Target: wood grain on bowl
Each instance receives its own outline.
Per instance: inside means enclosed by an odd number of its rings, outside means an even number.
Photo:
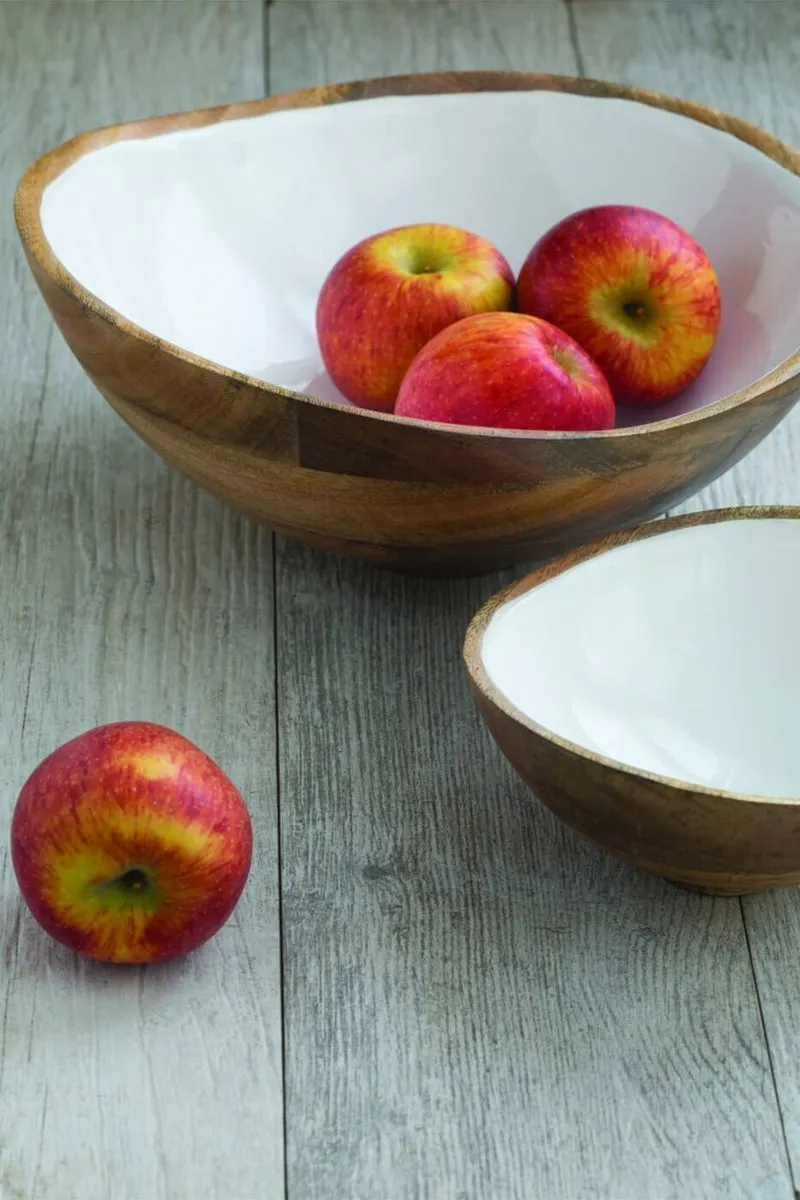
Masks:
[[[744,141],[793,174],[800,175],[799,154],[741,119],[686,101],[630,87],[577,78],[509,72],[468,72],[395,77],[315,88],[266,99],[109,127],[77,136],[35,162],[21,179],[16,198],[17,225],[33,274],[58,327],[91,380],[119,414],[164,459],[225,502],[277,531],[327,550],[426,573],[460,573],[543,560],[583,542],[659,514],[693,494],[741,459],[781,421],[798,399],[800,351],[753,384],[696,411],[655,423],[591,434],[509,432],[415,422],[322,401],[225,368],[150,334],[85,289],[56,256],[43,232],[41,201],[46,187],[81,157],[120,140],[139,139],[275,112],[391,96],[490,91],[553,91],[627,100],[675,113]]]
[[[493,615],[504,603],[609,550],[678,529],[724,521],[783,518],[800,519],[800,507],[746,507],[700,512],[657,522],[591,542],[545,565],[490,599],[473,618],[465,638],[463,654],[475,702],[495,742],[525,783],[560,819],[614,857],[690,889],[711,894],[740,895],[800,884],[800,785],[797,799],[747,796],[659,776],[605,757],[556,735],[519,711],[490,679],[483,663],[482,640]]]

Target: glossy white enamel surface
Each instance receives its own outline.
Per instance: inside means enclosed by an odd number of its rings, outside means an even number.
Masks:
[[[145,139],[119,142],[81,158],[45,190],[42,206],[43,229],[56,254],[85,287],[142,328],[223,366],[327,398],[339,398],[322,370],[313,328],[317,293],[332,262],[356,240],[396,224],[431,220],[458,224],[493,239],[517,271],[532,243],[555,221],[585,205],[618,202],[652,207],[677,221],[699,238],[719,271],[724,322],[712,362],[692,390],[652,415],[660,419],[715,401],[762,376],[794,352],[800,342],[800,181],[739,140],[690,120],[635,103],[542,92],[384,98],[266,115]]]
[[[586,561],[500,607],[487,626],[482,649],[484,667],[495,685],[523,714],[554,733],[596,753],[651,772],[716,788],[758,795],[800,798],[800,608],[800,521],[788,519],[743,519],[677,530],[619,547]]]

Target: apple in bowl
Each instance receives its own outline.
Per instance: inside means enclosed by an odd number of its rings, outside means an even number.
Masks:
[[[531,249],[518,275],[517,290],[518,310],[550,321],[571,335],[592,357],[606,376],[618,405],[653,407],[675,397],[698,378],[710,358],[717,338],[721,311],[718,279],[706,252],[689,233],[660,213],[630,205],[603,205],[576,211],[548,230]]]
[[[35,919],[53,938],[87,957],[114,963],[148,963],[184,955],[214,936],[233,912],[248,878],[252,851],[251,823],[245,803],[230,779],[207,755],[178,733],[148,722],[130,721],[96,727],[61,745],[40,763],[19,792],[11,823],[11,856],[20,891]]]
[[[339,391],[355,405],[376,411],[392,412],[403,377],[415,356],[439,331],[462,319],[478,313],[510,310],[514,302],[514,273],[502,253],[487,239],[452,225],[423,223],[398,227],[364,238],[340,257],[326,277],[317,300],[316,315],[317,338],[324,366]]]
[[[539,318],[508,312],[481,314],[466,318],[440,332],[416,356],[403,380],[395,408],[396,415],[446,423],[507,429],[583,431],[609,429],[615,424],[615,403],[607,381],[589,355],[566,333]]]

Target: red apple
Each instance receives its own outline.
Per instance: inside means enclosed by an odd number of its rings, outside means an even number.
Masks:
[[[319,347],[328,374],[344,396],[360,407],[391,413],[403,376],[419,350],[438,332],[463,318],[480,312],[506,310],[513,306],[514,275],[504,256],[486,239],[456,227],[431,223],[403,226],[366,238],[351,249],[335,264],[324,283],[318,301],[316,318]]]
[[[241,796],[222,770],[194,745],[174,731],[146,722],[131,721],[95,727],[61,746],[41,762],[24,785],[15,805],[11,828],[11,858],[22,895],[35,918],[50,935],[81,954],[106,962],[147,963],[184,955],[212,937],[230,916],[244,888],[251,862],[252,840],[250,817]]]
[[[397,415],[465,425],[534,430],[599,430],[613,427],[615,416],[613,396],[599,368],[571,337],[545,321],[515,313],[496,313],[472,316],[442,331],[419,352],[404,378],[395,408]]]
[[[720,320],[720,297],[717,276],[702,246],[674,222],[650,210],[634,206],[608,205],[578,211],[549,230],[530,251],[518,279],[518,309],[547,320],[568,332],[592,356],[606,376],[618,405],[655,406],[677,395],[698,377],[713,351]]]

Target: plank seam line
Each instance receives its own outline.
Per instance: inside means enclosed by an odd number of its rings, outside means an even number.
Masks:
[[[747,951],[750,963],[757,1004],[760,1023],[769,1066],[776,1106],[779,1118],[790,1183],[796,1200],[800,1194],[795,1186],[794,1173],[785,1120],[780,1098],[773,1056],[768,1034],[755,963],[752,951],[743,898],[739,896],[739,905]]]
[[[582,77],[586,77],[586,66],[580,44],[578,29],[574,8],[574,0],[563,0],[568,22],[570,40],[575,57],[578,74]]]
[[[273,647],[273,691],[276,795],[275,801],[277,865],[279,958],[281,1086],[281,1120],[283,1151],[283,1185],[281,1190],[284,1200],[289,1200],[287,1091],[287,1052],[285,986],[285,949],[281,788],[280,703],[279,638],[277,550],[277,536],[273,531],[271,535],[272,565]],[[265,97],[271,95],[270,18],[271,0],[262,0],[262,55],[263,93]]]
[[[283,1200],[289,1200],[288,1159],[287,1074],[286,1062],[287,1058],[285,979],[284,895],[283,880],[283,854],[281,804],[280,703],[280,681],[278,641],[279,635],[278,602],[277,536],[273,531],[272,538],[273,645],[273,692],[275,747],[277,871],[280,995],[281,1061],[281,1107],[283,1150]]]

